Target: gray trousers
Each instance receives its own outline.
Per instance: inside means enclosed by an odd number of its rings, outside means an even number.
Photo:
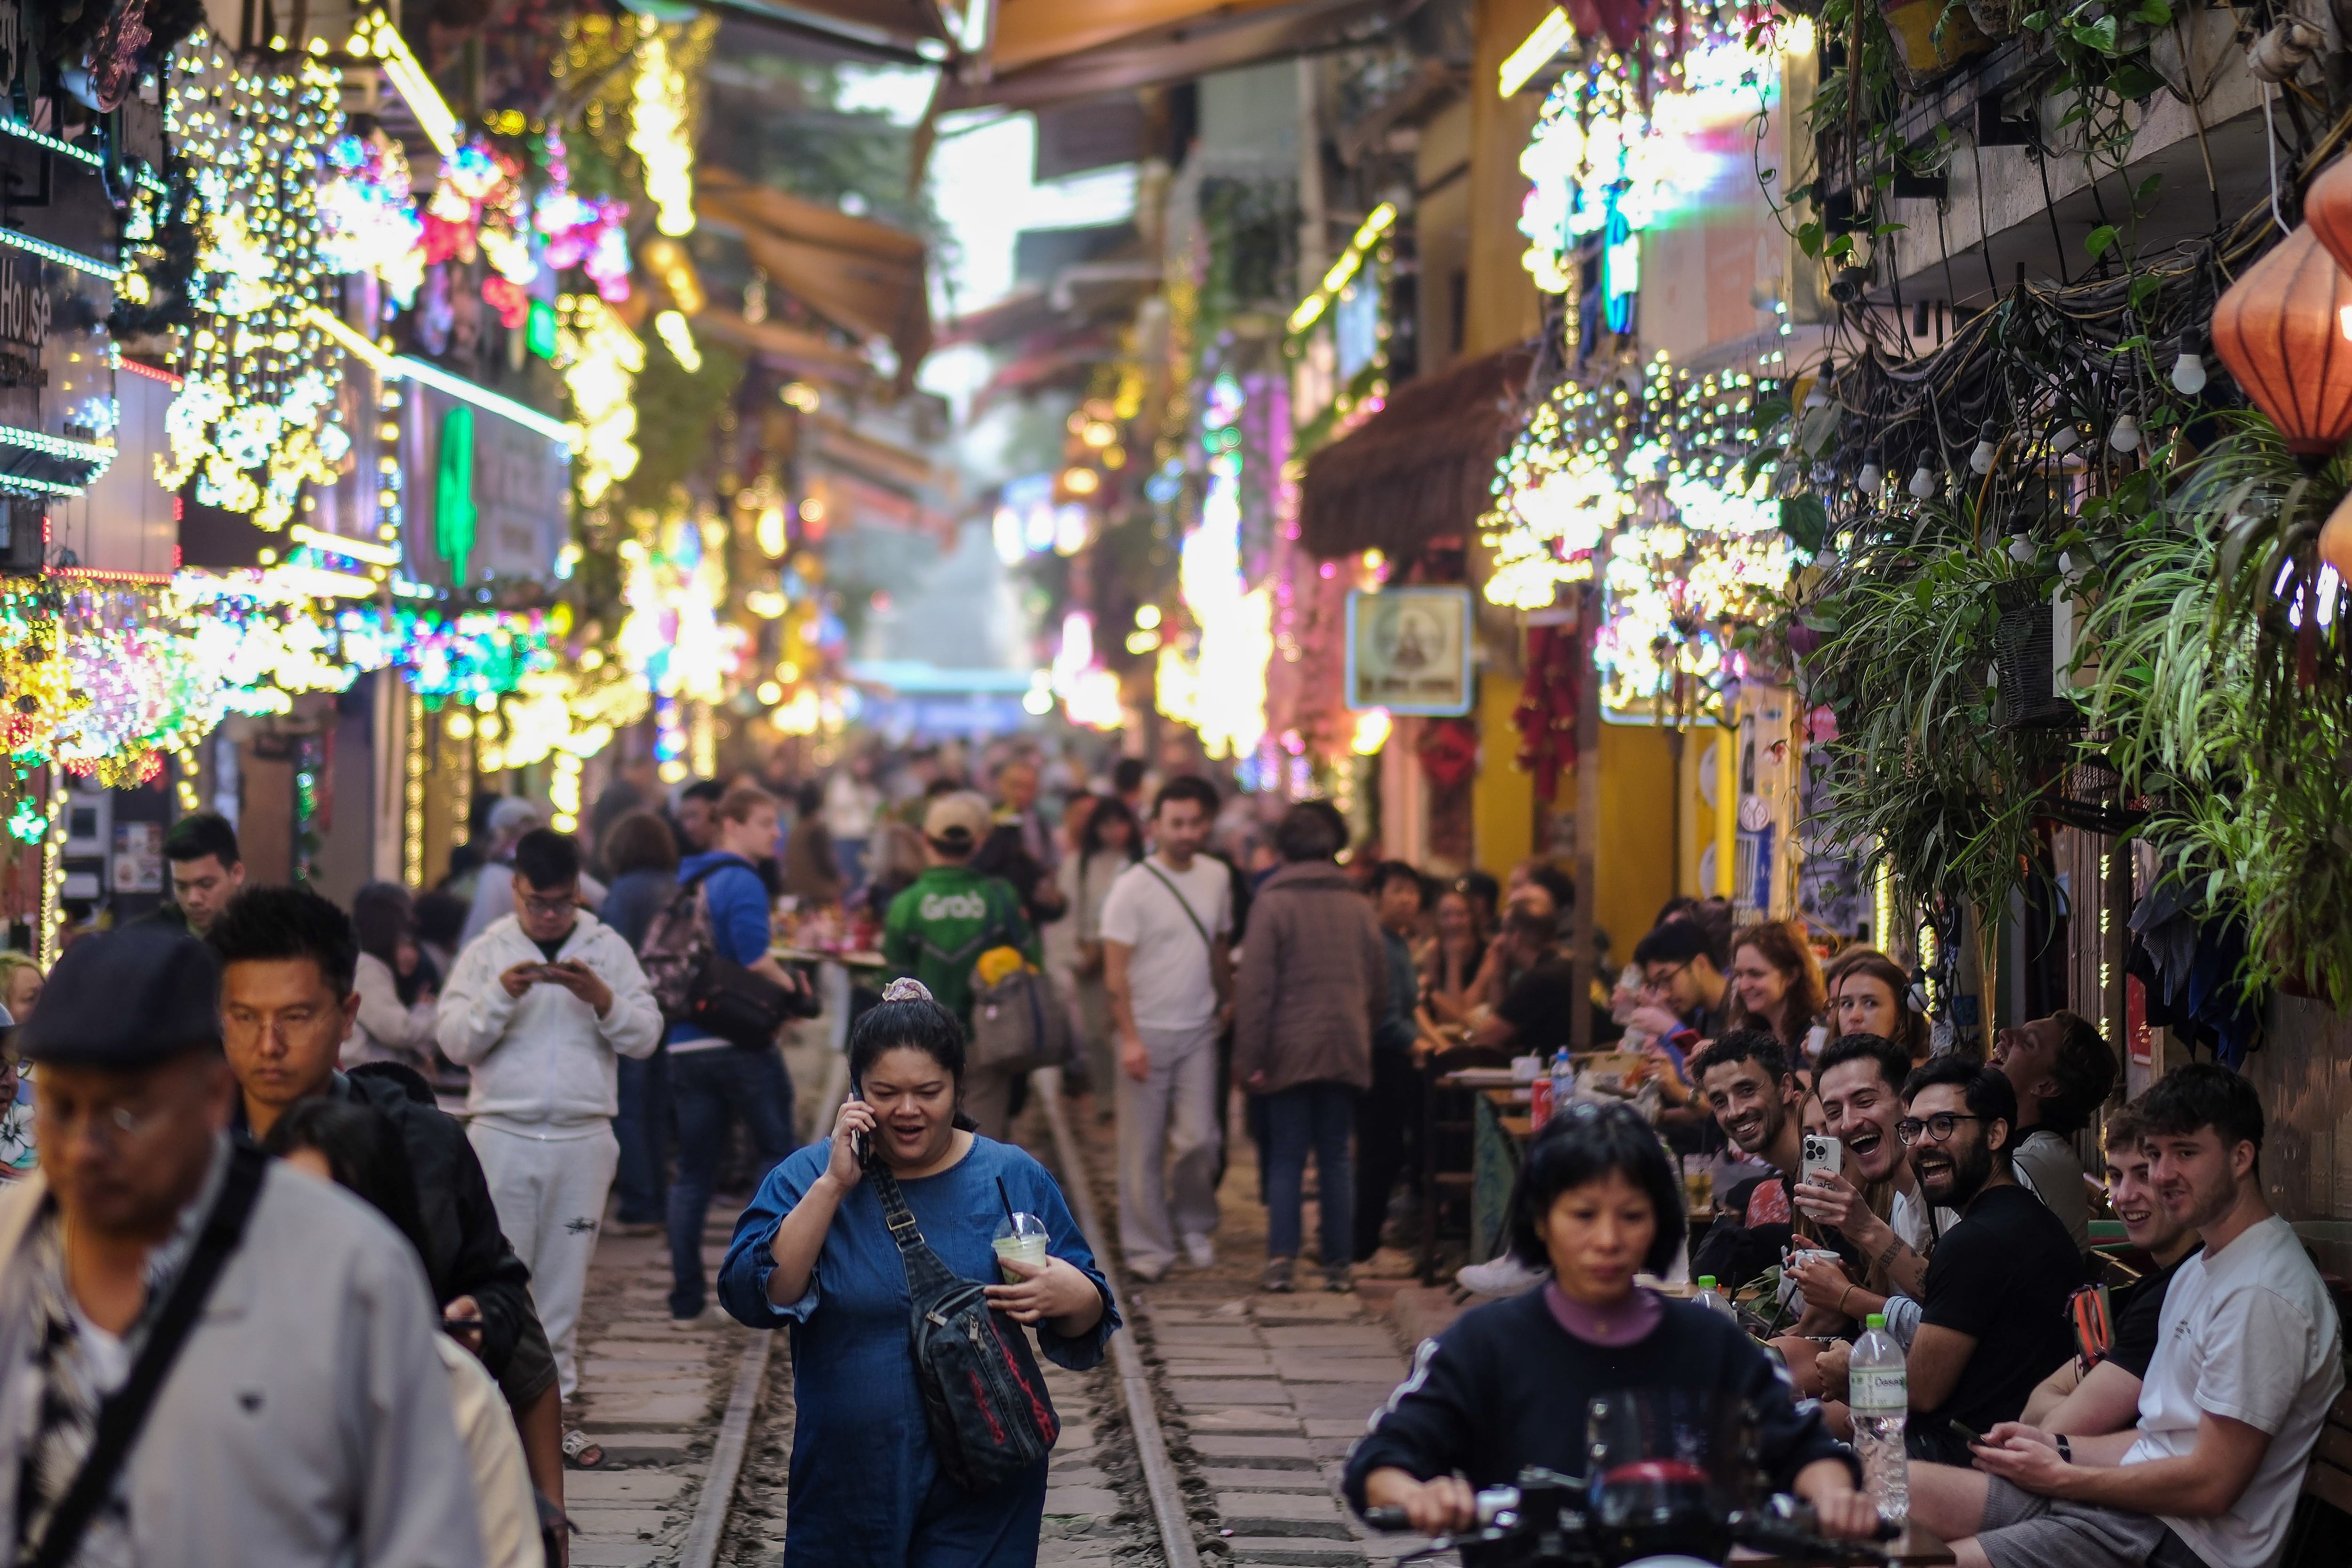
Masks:
[[[1115,1071],[1121,1247],[1129,1268],[1150,1276],[1162,1271],[1177,1258],[1180,1237],[1213,1235],[1218,1219],[1215,1186],[1223,1131],[1217,1097],[1216,1028],[1211,1023],[1192,1031],[1138,1030],[1152,1062],[1148,1078],[1140,1082],[1123,1070]]]

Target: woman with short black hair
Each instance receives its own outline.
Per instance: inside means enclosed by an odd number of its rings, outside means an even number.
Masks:
[[[1681,1186],[1654,1131],[1631,1106],[1579,1104],[1561,1109],[1528,1147],[1511,1206],[1511,1251],[1521,1262],[1552,1272],[1544,1287],[1471,1310],[1420,1352],[1413,1373],[1379,1413],[1349,1458],[1343,1484],[1354,1507],[1402,1507],[1415,1530],[1430,1534],[1468,1527],[1476,1489],[1511,1483],[1528,1464],[1574,1477],[1586,1471],[1586,1410],[1594,1396],[1629,1391],[1685,1390],[1718,1393],[1753,1409],[1759,1458],[1771,1483],[1812,1501],[1825,1533],[1861,1537],[1875,1530],[1875,1507],[1854,1489],[1858,1472],[1813,1413],[1795,1410],[1784,1376],[1731,1318],[1635,1284],[1636,1274],[1664,1275],[1685,1234]]]
[[[798,1150],[772,1171],[739,1222],[719,1277],[719,1300],[740,1321],[754,1328],[792,1330],[796,1415],[791,1466],[786,1568],[866,1564],[877,1568],[1006,1568],[1036,1561],[1046,1482],[1045,1458],[1008,1485],[966,1492],[946,1474],[929,1428],[908,1331],[912,1294],[869,1170],[878,1166],[893,1176],[923,1238],[952,1273],[968,1279],[1000,1279],[994,1240],[1000,1223],[1021,1212],[1043,1220],[1048,1237],[1045,1263],[1002,1262],[1020,1281],[986,1289],[1002,1333],[1010,1322],[1034,1327],[1045,1356],[1076,1371],[1097,1365],[1118,1321],[1110,1293],[1051,1175],[1023,1150],[978,1135],[956,1109],[967,1053],[961,1023],[918,982],[901,978],[856,1023],[848,1047],[852,1090],[827,1141]]]

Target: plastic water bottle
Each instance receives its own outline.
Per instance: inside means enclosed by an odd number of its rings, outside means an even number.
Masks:
[[[1907,1518],[1908,1494],[1905,1434],[1907,1413],[1906,1363],[1904,1351],[1885,1331],[1884,1314],[1869,1313],[1864,1335],[1853,1346],[1849,1367],[1849,1401],[1854,1434],[1854,1449],[1863,1468],[1864,1489],[1874,1501],[1881,1520],[1899,1523]]]
[[[1737,1321],[1737,1313],[1726,1297],[1717,1290],[1716,1276],[1702,1276],[1696,1280],[1697,1291],[1693,1299],[1695,1304]]]
[[[1574,1100],[1576,1070],[1569,1048],[1563,1045],[1556,1053],[1550,1064],[1551,1102],[1555,1114],[1562,1113]]]

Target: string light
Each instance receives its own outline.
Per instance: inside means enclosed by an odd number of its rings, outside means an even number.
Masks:
[[[694,153],[689,132],[690,115],[686,78],[672,60],[668,36],[674,29],[656,29],[639,46],[628,144],[640,159],[644,188],[656,208],[656,226],[662,234],[675,237],[691,233],[695,227],[693,164]]]

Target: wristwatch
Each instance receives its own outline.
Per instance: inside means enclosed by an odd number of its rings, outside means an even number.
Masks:
[[[2064,1435],[2053,1435],[2055,1446],[2063,1463],[2072,1464],[2071,1445],[2069,1437]]]

